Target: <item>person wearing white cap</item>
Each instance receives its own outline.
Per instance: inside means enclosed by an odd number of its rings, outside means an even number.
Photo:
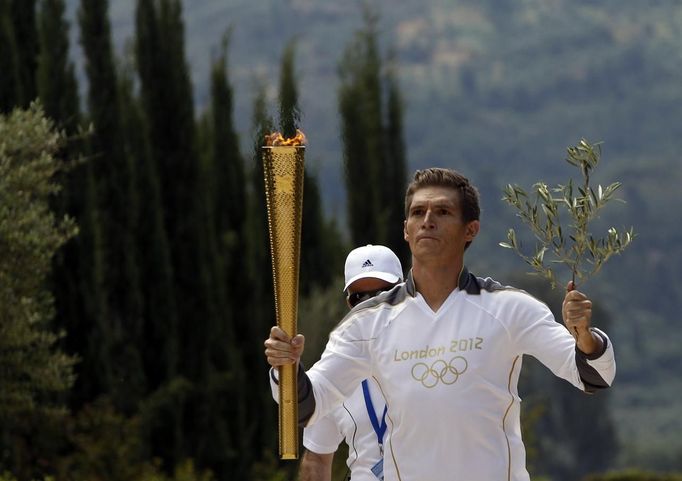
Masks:
[[[480,231],[478,192],[465,176],[450,169],[433,168],[417,171],[405,195],[404,237],[412,252],[412,267],[405,282],[353,309],[332,332],[321,359],[307,371],[298,364],[299,422],[311,427],[349,397],[362,379],[372,377],[380,387],[388,408],[384,463],[386,481],[529,481],[520,426],[520,399],[517,386],[524,354],[533,356],[556,374],[584,392],[592,393],[612,386],[616,368],[613,346],[606,334],[592,325],[592,302],[569,281],[562,307],[563,325],[557,322],[547,306],[525,292],[470,273],[464,264],[464,253]],[[274,325],[265,344],[265,355],[270,366],[298,363],[305,343],[302,335],[291,337]],[[577,412],[575,422],[585,422]]]
[[[355,249],[350,252],[346,259],[344,271],[345,282],[343,291],[347,294],[347,301],[350,309],[354,307],[361,302],[370,298],[383,291],[388,290],[403,280],[403,271],[400,261],[394,252],[387,247],[380,245],[373,245],[369,244]]]
[[[299,481],[331,481],[333,457],[341,441],[345,438],[348,448],[347,464],[353,481],[375,481],[383,478],[383,445],[386,428],[386,407],[384,399],[374,380],[366,379],[344,403],[314,425],[303,429],[303,444],[306,449],[302,457],[299,472]],[[399,259],[390,248],[380,245],[367,245],[351,250],[346,259],[344,273],[345,281],[343,290],[349,308],[362,308],[361,303],[391,289],[403,280],[403,270]],[[271,382],[273,389],[273,395],[277,396],[275,371],[271,369]]]
[[[383,478],[383,444],[386,427],[386,409],[385,402],[375,381],[366,379],[343,404],[313,426],[304,429],[303,444],[307,450],[303,456],[299,473],[299,481],[331,481],[333,455],[344,437],[348,446],[348,456],[347,463],[353,481],[375,481]],[[349,308],[353,308],[365,301],[391,289],[403,280],[403,271],[400,261],[393,251],[387,247],[379,245],[367,245],[353,250],[347,256],[344,269],[345,279],[344,290]]]

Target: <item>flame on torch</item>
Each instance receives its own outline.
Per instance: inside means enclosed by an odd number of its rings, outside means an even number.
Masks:
[[[265,134],[265,146],[300,146],[305,145],[307,140],[304,134],[301,130],[297,129],[296,131],[296,135],[293,137],[285,139],[280,132],[274,132],[270,134]]]

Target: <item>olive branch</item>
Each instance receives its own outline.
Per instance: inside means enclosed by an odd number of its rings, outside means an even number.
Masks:
[[[614,254],[619,254],[631,243],[635,236],[632,226],[628,231],[620,232],[613,227],[609,228],[605,238],[595,238],[589,231],[590,222],[599,217],[599,213],[609,201],[614,200],[614,194],[621,187],[621,183],[615,182],[604,188],[600,185],[594,188],[590,185],[590,173],[598,164],[601,154],[600,143],[592,145],[582,138],[578,145],[567,148],[567,162],[579,169],[583,180],[582,185],[576,187],[570,178],[567,184],[550,187],[542,181],[533,185],[531,195],[517,185],[506,185],[502,199],[517,210],[516,215],[529,227],[536,240],[535,252],[531,255],[525,254],[513,228],[508,229],[507,242],[499,242],[500,246],[514,250],[535,271],[529,273],[546,278],[554,289],[556,285],[556,277],[552,267],[557,264],[564,264],[570,268],[574,285],[577,279],[585,281],[598,272],[606,261]],[[564,210],[570,220],[568,231],[562,227],[561,218]]]

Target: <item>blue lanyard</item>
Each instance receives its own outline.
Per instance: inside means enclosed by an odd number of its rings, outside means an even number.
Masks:
[[[377,417],[370,395],[367,380],[363,380],[362,383],[363,392],[366,406],[369,417],[378,439],[379,446],[382,447],[384,434],[387,428],[386,421],[387,406],[384,406],[381,425],[379,423]]]

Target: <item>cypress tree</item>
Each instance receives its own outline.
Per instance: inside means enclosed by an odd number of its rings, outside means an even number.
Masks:
[[[68,139],[59,155],[66,160],[75,160],[79,155],[76,136],[78,135],[80,116],[78,88],[73,65],[69,58],[69,43],[68,36],[69,26],[65,19],[65,6],[63,0],[42,0],[39,5],[38,19],[38,30],[39,50],[36,79],[38,97],[46,115],[55,122],[55,125],[66,133]],[[64,190],[55,203],[57,213],[79,217],[77,209],[82,206],[82,201],[78,200],[81,193],[77,183],[72,182],[80,169],[70,169],[61,179]],[[56,276],[55,288],[60,289],[66,284],[73,285],[75,280],[66,281],[67,267]],[[69,243],[59,252],[63,255],[57,255],[57,259],[69,255],[68,251],[73,251],[73,243]],[[75,256],[74,261],[67,264],[73,268],[71,278],[75,273]],[[61,300],[59,295],[57,300],[58,306]],[[78,293],[74,290],[73,295],[77,297]],[[75,297],[71,300],[77,302]]]
[[[372,243],[377,243],[377,237],[375,220],[372,210],[373,205],[367,195],[375,186],[368,185],[370,178],[365,167],[364,157],[366,150],[366,139],[364,133],[362,109],[359,89],[354,82],[351,57],[353,49],[348,49],[340,69],[341,85],[339,89],[339,110],[341,118],[341,132],[343,144],[343,154],[344,176],[347,194],[347,220],[350,231],[351,243],[356,246]]]
[[[169,347],[167,365],[153,363],[147,368],[157,371],[159,387],[157,393],[149,402],[145,415],[152,454],[163,459],[167,466],[172,466],[182,457],[184,446],[183,405],[186,393],[179,399],[174,399],[174,378],[165,379],[164,374],[180,376],[181,340],[184,333],[181,329],[181,318],[187,311],[181,307],[186,301],[176,276],[182,275],[176,261],[178,257],[178,230],[173,217],[179,213],[170,202],[172,189],[172,171],[185,182],[191,180],[185,172],[181,172],[170,162],[177,162],[175,157],[165,158],[166,137],[172,143],[180,134],[167,132],[165,122],[166,110],[171,106],[166,105],[167,88],[162,80],[166,74],[163,60],[167,53],[161,49],[160,22],[154,0],[139,0],[136,7],[135,52],[137,74],[140,79],[141,98],[140,103],[147,127],[146,131],[149,150],[149,167],[145,170],[147,175],[140,177],[154,186],[158,186],[162,227],[167,236],[170,268],[173,273],[173,298],[177,301],[176,326],[171,323],[171,330],[164,333],[162,325],[156,327],[155,323],[163,320],[150,318],[146,339],[155,339],[162,344]],[[158,268],[165,269],[159,264]]]
[[[90,346],[94,355],[105,382],[103,386],[104,392],[111,394],[117,407],[131,412],[144,392],[145,384],[140,356],[142,328],[142,308],[134,236],[137,212],[137,204],[134,192],[135,174],[131,160],[125,153],[117,77],[110,30],[107,0],[81,0],[79,19],[81,30],[81,41],[86,59],[85,68],[89,81],[88,98],[89,116],[95,130],[88,140],[95,180],[97,203],[103,238],[103,279],[105,302],[104,317],[98,318],[98,329],[104,346]]]
[[[339,70],[341,85],[339,91],[339,108],[342,120],[345,177],[347,190],[348,219],[353,245],[385,244],[395,251],[407,268],[410,259],[409,250],[402,237],[406,160],[402,119],[402,102],[395,70],[389,67],[385,73],[378,46],[377,15],[366,8],[364,28],[358,32],[345,51]]]
[[[97,189],[93,166],[87,162],[75,179],[82,194],[82,209],[78,218],[79,234],[75,240],[75,250],[78,254],[78,280],[80,305],[74,306],[70,312],[78,312],[82,309],[83,317],[61,318],[68,334],[65,343],[69,352],[78,353],[82,360],[77,364],[77,378],[72,394],[72,405],[78,407],[102,393],[107,391],[110,379],[110,374],[105,358],[99,354],[110,350],[110,339],[103,334],[105,327],[102,321],[107,316],[104,280],[103,238],[99,220],[99,213],[97,207]]]
[[[10,0],[0,0],[0,72],[3,72],[0,76],[0,113],[5,113],[9,112],[20,103],[21,94],[20,88],[17,45],[16,46]]]
[[[199,467],[209,467],[223,473],[227,452],[220,450],[224,443],[224,424],[215,420],[221,417],[220,410],[228,400],[226,394],[228,373],[221,369],[222,346],[218,347],[228,308],[224,299],[226,289],[216,261],[206,187],[202,181],[191,87],[184,51],[184,33],[181,3],[177,0],[138,0],[136,14],[136,63],[140,81],[142,103],[148,123],[152,155],[159,176],[165,228],[168,236],[175,283],[175,295],[178,302],[178,354],[179,364],[178,375],[187,381],[187,389],[176,405],[182,444],[167,462],[170,467],[179,460],[179,456],[196,458]]]
[[[36,84],[36,72],[38,52],[38,38],[36,22],[36,0],[11,0],[11,15],[13,26],[14,38],[17,54],[17,78],[20,91],[18,106],[26,107],[37,97]]]
[[[140,103],[134,95],[134,79],[132,70],[122,71],[120,82],[120,96],[123,128],[127,157],[132,158],[137,166],[135,180],[135,191],[138,197],[139,212],[135,229],[142,296],[145,300],[143,304],[143,345],[155,348],[142,350],[142,357],[149,390],[153,391],[171,380],[177,373],[178,353],[177,324],[177,307],[174,292],[173,267],[171,262],[169,243],[163,222],[160,188],[156,166],[151,156],[151,148],[149,144],[145,119]]]
[[[244,478],[249,459],[246,447],[245,426],[251,407],[248,403],[249,392],[240,388],[246,381],[244,366],[246,354],[237,339],[244,339],[249,325],[246,308],[250,300],[250,280],[246,272],[244,226],[247,213],[245,209],[246,203],[244,165],[239,149],[239,140],[233,125],[233,92],[228,78],[227,55],[229,32],[224,36],[219,54],[211,66],[211,106],[200,125],[199,135],[204,147],[200,183],[206,193],[204,211],[209,259],[214,267],[211,271],[214,301],[219,308],[220,317],[214,326],[210,347],[212,373],[204,388],[205,401],[212,409],[201,434],[204,438],[201,449],[196,452],[197,459],[212,470],[219,479]]]
[[[38,61],[36,82],[39,98],[47,116],[53,120],[58,128],[63,129],[68,138],[59,153],[63,161],[73,165],[59,179],[64,190],[53,202],[56,215],[60,217],[67,215],[79,220],[81,224],[80,234],[60,249],[53,258],[52,289],[56,306],[55,325],[69,333],[63,346],[72,353],[80,353],[87,342],[87,337],[80,334],[89,332],[92,317],[87,317],[84,299],[94,288],[85,284],[85,279],[91,279],[93,266],[83,262],[82,249],[86,239],[93,234],[92,225],[83,221],[86,217],[91,218],[86,212],[95,205],[86,202],[86,187],[92,168],[74,161],[80,156],[82,141],[77,138],[80,120],[78,88],[73,66],[69,59],[68,25],[64,18],[65,8],[63,0],[44,0],[39,4],[38,27],[40,51]],[[88,382],[82,375],[78,382],[79,389]],[[79,369],[87,369],[87,365],[79,365]]]
[[[177,377],[179,360],[178,311],[169,242],[163,221],[159,178],[149,144],[147,123],[139,100],[134,95],[134,70],[127,63],[120,76],[120,96],[122,117],[127,155],[136,164],[135,188],[140,209],[135,230],[143,305],[142,345],[147,347],[141,350],[141,358],[147,384],[147,395],[140,410],[140,417],[149,453],[165,460],[175,460],[181,456],[182,433],[181,418],[181,401],[188,389],[186,381]]]
[[[79,123],[79,108],[78,87],[74,71],[73,63],[69,59],[69,41],[68,37],[69,25],[65,18],[65,6],[63,0],[42,0],[39,5],[38,26],[39,50],[36,81],[39,98],[47,116],[51,118],[70,135],[75,134]]]
[[[342,134],[344,145],[344,171],[347,190],[348,219],[353,245],[385,243],[386,219],[380,207],[381,199],[380,195],[384,165],[383,128],[381,108],[382,99],[380,74],[381,64],[378,53],[376,35],[376,16],[365,10],[365,29],[358,32],[345,51],[339,69],[341,84],[339,91],[339,107],[342,120]]]
[[[367,6],[364,13],[365,29],[360,34],[362,46],[361,52],[363,56],[359,80],[362,96],[361,100],[363,109],[364,129],[366,137],[366,151],[364,157],[361,161],[365,163],[366,175],[371,183],[367,191],[368,196],[367,200],[373,203],[376,227],[374,243],[386,243],[387,221],[382,205],[381,187],[384,183],[384,176],[387,169],[384,142],[384,125],[382,109],[382,81],[381,77],[382,63],[378,48],[377,29],[378,17]]]
[[[198,206],[194,190],[199,176],[191,86],[184,54],[184,43],[180,3],[172,0],[138,0],[136,12],[136,64],[141,83],[142,104],[149,122],[150,143],[160,176],[165,222],[174,250],[183,236],[189,236],[192,229],[189,214]]]
[[[169,238],[172,262],[176,278],[176,299],[181,300],[179,322],[185,324],[196,317],[201,317],[208,303],[202,301],[202,290],[198,284],[208,285],[206,267],[203,262],[197,262],[204,236],[201,226],[193,225],[202,203],[197,193],[199,168],[191,91],[185,61],[179,5],[169,1],[139,0],[136,13],[136,64],[141,83],[141,101],[149,127],[149,143],[156,170],[159,174],[164,225]],[[194,348],[178,355],[192,354],[187,360],[187,370],[197,371],[194,362],[203,350]],[[191,332],[179,332],[180,336],[187,342],[193,341]]]
[[[208,180],[213,180],[211,205],[213,212],[213,221],[217,235],[222,274],[227,279],[235,279],[244,276],[246,271],[244,254],[246,247],[244,236],[244,228],[247,213],[245,209],[246,201],[245,175],[243,158],[239,150],[239,141],[233,121],[233,89],[229,82],[227,71],[227,49],[230,41],[227,34],[223,40],[221,53],[212,68],[211,81],[211,129],[212,133],[210,154],[211,158],[210,166],[212,174]],[[248,278],[229,289],[228,302],[236,319],[241,318],[248,298]],[[240,324],[234,326],[240,332]]]

